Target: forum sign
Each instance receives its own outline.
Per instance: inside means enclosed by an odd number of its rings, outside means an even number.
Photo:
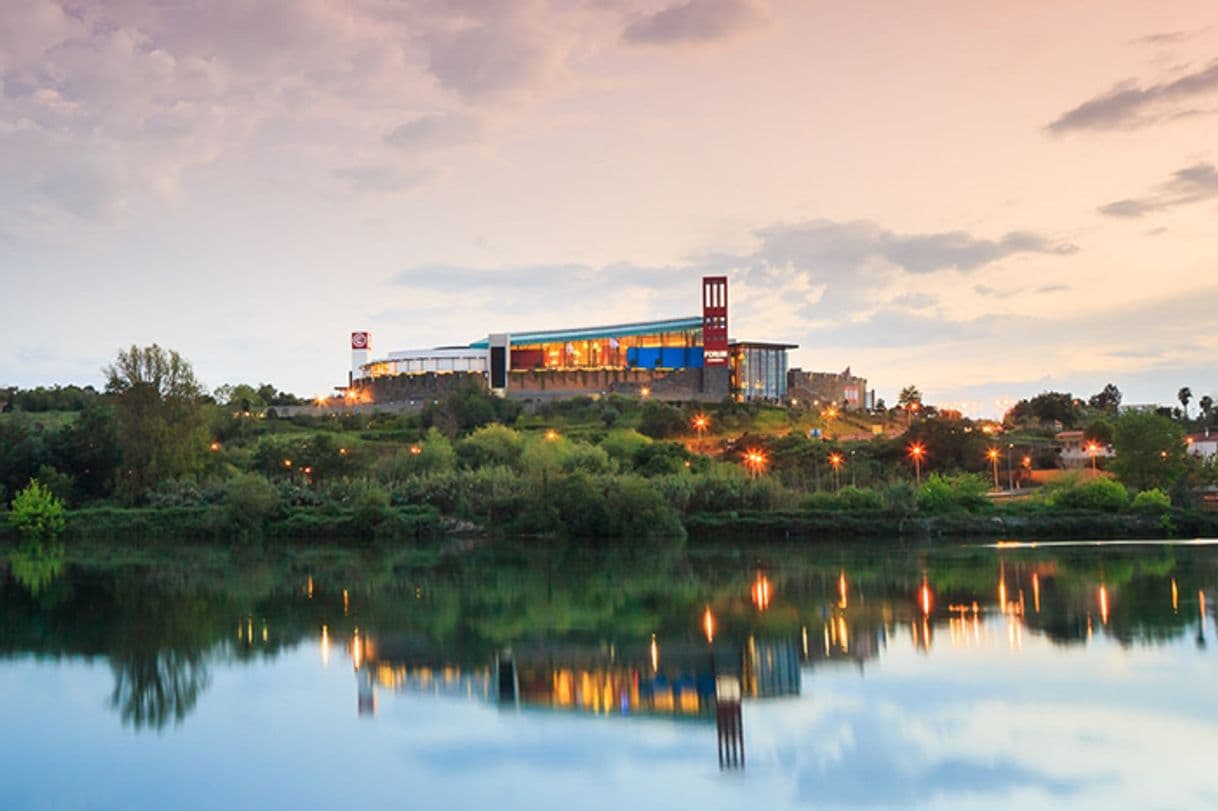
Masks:
[[[709,276],[702,279],[703,331],[703,366],[727,366],[729,362],[727,276]]]

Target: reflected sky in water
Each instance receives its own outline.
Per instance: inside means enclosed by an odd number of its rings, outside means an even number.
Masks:
[[[367,551],[349,559],[306,550],[263,556],[226,552],[128,565],[73,559],[40,563],[35,588],[21,579],[32,550],[0,550],[0,718],[0,806],[7,809],[369,807],[624,808],[1080,808],[1218,808],[1218,658],[1214,651],[1214,598],[1218,596],[1218,547],[867,548],[856,545],[805,549],[717,550],[686,554],[469,553],[405,557]],[[739,694],[746,767],[722,769],[715,753],[722,712]]]

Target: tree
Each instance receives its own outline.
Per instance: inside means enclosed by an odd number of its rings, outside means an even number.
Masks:
[[[908,408],[914,404],[921,405],[922,401],[922,394],[916,386],[911,385],[903,388],[900,392],[898,398],[898,406],[902,408]]]
[[[189,363],[176,352],[154,345],[143,348],[133,346],[118,353],[115,363],[104,369],[107,380],[107,391],[114,399],[122,461],[115,489],[129,504],[162,481],[194,474],[202,467],[207,445],[201,399],[203,392]]]
[[[1188,406],[1193,396],[1190,388],[1186,386],[1179,389],[1177,396],[1182,405],[1185,419],[1188,419]]]
[[[13,499],[9,521],[24,538],[32,540],[50,540],[58,536],[65,526],[63,502],[38,480],[34,479]]]
[[[1089,441],[1093,441],[1106,446],[1111,444],[1113,440],[1113,425],[1109,420],[1102,418],[1097,418],[1088,425],[1084,433],[1085,439]]]
[[[1198,401],[1199,407],[1206,423],[1210,421],[1211,416],[1213,412],[1214,404],[1213,398],[1209,395],[1204,395]]]
[[[1089,398],[1088,405],[1092,408],[1109,412],[1116,412],[1121,402],[1122,395],[1119,389],[1113,383],[1107,383],[1101,391]]]
[[[1011,410],[1008,415],[1012,421],[1017,422],[1033,418],[1045,423],[1060,422],[1064,428],[1070,428],[1075,425],[1078,415],[1075,401],[1070,393],[1046,391],[1030,399],[1020,400]]]
[[[1166,490],[1187,471],[1188,461],[1183,429],[1178,423],[1162,415],[1146,412],[1128,412],[1115,421],[1113,442],[1115,457],[1109,466],[1126,486],[1139,491],[1157,487]]]

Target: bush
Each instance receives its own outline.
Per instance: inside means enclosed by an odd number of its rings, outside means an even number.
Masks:
[[[987,492],[988,486],[983,478],[974,474],[961,474],[949,477],[938,474],[931,474],[927,481],[917,491],[916,502],[919,510],[933,514],[957,511],[973,511],[988,506]]]
[[[269,518],[277,512],[281,504],[279,491],[263,476],[256,473],[245,473],[230,479],[225,486],[224,495],[224,502],[230,522],[240,527],[250,529],[261,528]]]
[[[357,528],[363,532],[371,531],[388,516],[390,508],[390,495],[388,491],[375,482],[365,481],[358,489],[354,496],[352,504]]]
[[[1154,488],[1137,493],[1132,502],[1131,507],[1134,511],[1148,513],[1164,513],[1171,509],[1172,503],[1168,494],[1157,488]]]
[[[649,400],[642,406],[639,424],[639,432],[656,439],[661,439],[678,435],[686,430],[686,419],[682,412],[672,406],[659,401]]]
[[[651,439],[634,430],[628,429],[624,430],[613,430],[598,444],[612,459],[616,460],[623,469],[632,467],[637,454],[643,448],[651,443]]]
[[[685,539],[685,531],[678,514],[646,479],[630,476],[624,476],[611,479],[612,485],[607,495],[607,505],[613,534],[623,538],[648,540],[658,538]]]
[[[1096,478],[1063,489],[1052,495],[1051,505],[1064,508],[1109,511],[1118,511],[1123,509],[1129,504],[1129,496],[1125,487],[1116,481],[1106,478]]]
[[[524,445],[520,432],[500,424],[494,423],[479,428],[457,445],[456,452],[462,466],[469,469],[476,469],[489,466],[505,466],[514,468],[518,466]]]
[[[53,539],[61,533],[65,524],[63,502],[35,477],[25,488],[18,492],[11,505],[9,521],[24,538],[34,540]]]
[[[865,488],[845,487],[836,495],[841,509],[853,511],[878,510],[883,508],[883,502],[879,494],[873,490]]]
[[[840,509],[840,502],[834,494],[822,491],[817,491],[808,494],[801,499],[800,506],[802,509],[810,511],[832,511]]]

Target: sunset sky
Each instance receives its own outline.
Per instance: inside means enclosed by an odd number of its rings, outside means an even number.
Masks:
[[[698,313],[698,276],[723,271],[731,278],[733,337],[798,342],[792,366],[864,374],[891,404],[900,386],[917,383],[931,403],[964,403],[972,414],[1001,411],[996,402],[1058,387],[1085,396],[1114,381],[1130,402],[1173,401],[1180,385],[1218,396],[1218,12],[1213,0],[957,2],[726,0],[4,0],[0,5],[0,384],[102,383],[100,369],[123,346],[156,342],[183,352],[206,385],[266,381],[307,396],[345,382],[351,330],[371,329],[375,351],[467,342],[495,331],[581,326]]]

